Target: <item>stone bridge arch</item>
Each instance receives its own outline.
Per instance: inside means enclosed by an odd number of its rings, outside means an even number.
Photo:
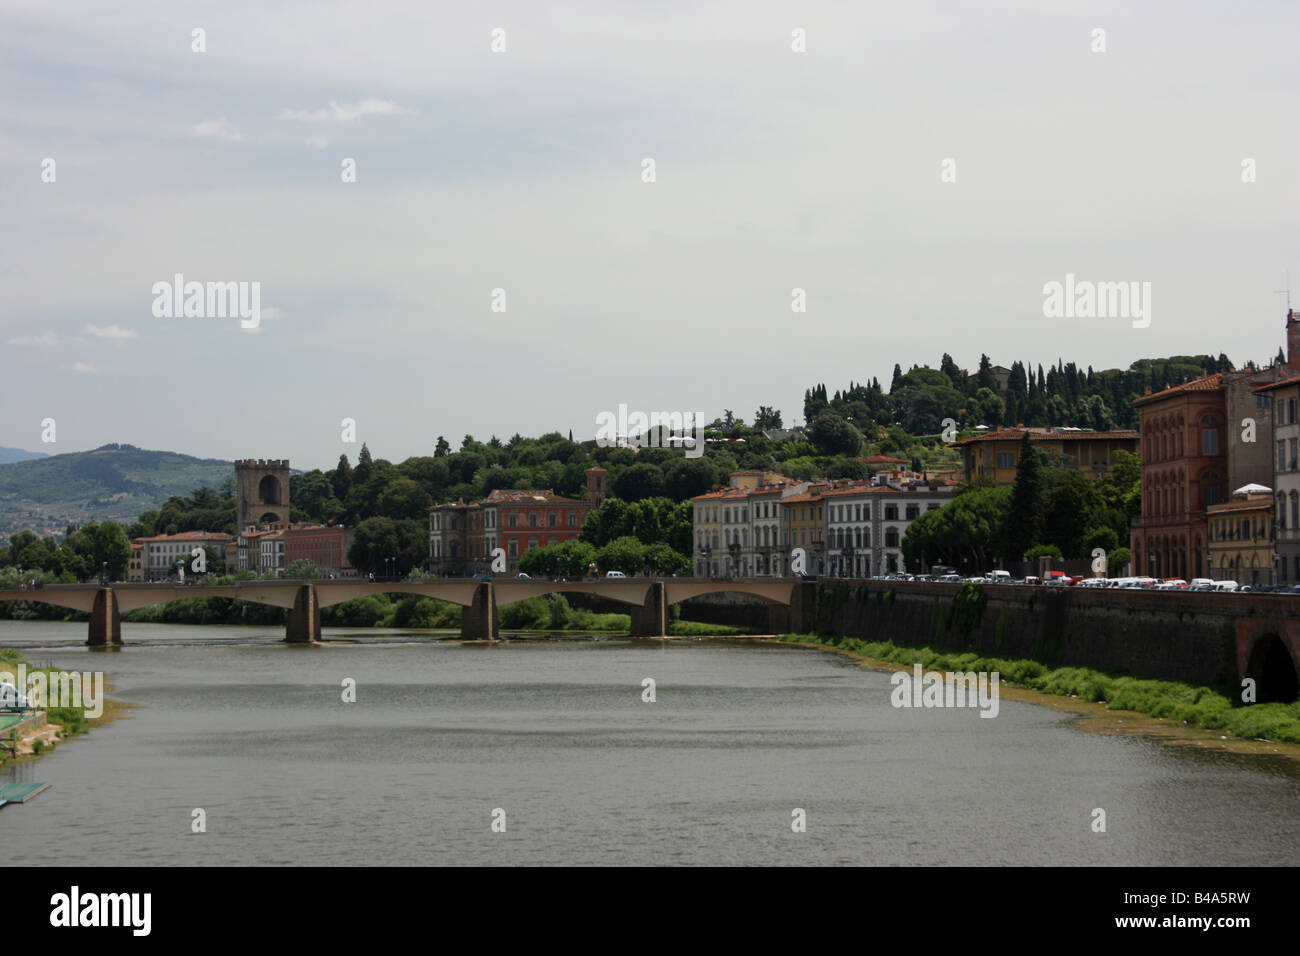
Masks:
[[[1239,680],[1249,677],[1256,681],[1257,702],[1277,701],[1294,702],[1300,695],[1300,618],[1293,613],[1263,616],[1253,614],[1236,618],[1235,626],[1237,675]],[[1253,597],[1252,594],[1228,596],[1239,600]]]

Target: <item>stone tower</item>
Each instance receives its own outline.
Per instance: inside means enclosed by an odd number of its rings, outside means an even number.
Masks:
[[[290,513],[289,503],[290,469],[289,460],[274,460],[249,459],[235,461],[237,492],[237,530],[241,532],[251,526],[276,522],[288,522]]]
[[[599,508],[605,497],[606,492],[605,485],[607,470],[598,466],[594,466],[585,470],[586,480],[586,501],[589,510],[595,510]]]

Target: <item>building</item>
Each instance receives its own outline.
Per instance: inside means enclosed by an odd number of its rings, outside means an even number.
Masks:
[[[783,482],[762,486],[748,492],[752,549],[753,575],[779,577],[785,574],[788,558],[781,546],[780,502],[785,486]]]
[[[1159,577],[1208,577],[1210,558],[1207,521],[1209,509],[1229,502],[1228,490],[1253,485],[1278,489],[1274,437],[1276,415],[1271,386],[1280,386],[1300,370],[1300,315],[1288,310],[1286,326],[1287,361],[1264,368],[1218,373],[1135,399],[1142,442],[1142,516],[1131,523],[1131,547],[1134,572]],[[1285,452],[1281,453],[1285,464],[1291,465]]]
[[[492,571],[494,551],[499,548],[504,552],[505,568],[510,573],[518,573],[518,559],[529,549],[562,543],[580,536],[588,514],[603,501],[606,493],[606,470],[597,466],[586,470],[586,496],[584,501],[557,496],[552,490],[496,489],[479,502],[458,501],[434,505],[429,509],[429,570],[438,575],[462,576]]]
[[[1227,501],[1228,473],[1226,431],[1228,427],[1226,391],[1223,386],[1224,373],[1219,373],[1135,399],[1139,415],[1139,431],[1142,437],[1141,516],[1131,523],[1131,561],[1135,573],[1159,577],[1206,577],[1208,564],[1206,515],[1209,507]]]
[[[491,550],[485,550],[483,506],[479,503],[458,500],[432,506],[429,521],[429,567],[431,572],[441,575],[464,576],[489,569]]]
[[[551,490],[498,490],[493,491],[483,503],[484,509],[492,509],[494,538],[504,550],[508,573],[517,573],[519,558],[530,549],[562,543],[580,536],[589,508],[587,501],[556,496]]]
[[[806,567],[804,573],[811,575],[823,575],[827,564],[827,546],[826,503],[822,494],[831,488],[829,481],[794,487],[794,493],[782,497],[780,502],[781,514],[782,544],[788,556],[796,547],[806,552]]]
[[[1125,429],[1098,432],[1089,429],[1059,428],[1011,428],[995,430],[953,443],[963,454],[965,479],[968,483],[979,478],[990,478],[997,486],[1013,485],[1016,477],[1016,467],[1024,434],[1028,431],[1032,446],[1067,466],[1076,468],[1095,478],[1103,477],[1114,466],[1116,451],[1138,454],[1139,431]]]
[[[1273,478],[1269,484],[1274,493],[1275,541],[1277,584],[1292,585],[1300,583],[1300,446],[1300,375],[1292,375],[1277,382],[1257,388],[1255,392],[1270,401],[1273,430],[1271,449]]]
[[[288,460],[277,460],[247,459],[235,461],[237,496],[237,530],[241,531],[250,527],[280,523],[287,525],[290,520],[290,469]]]
[[[137,538],[132,542],[132,556],[128,570],[128,581],[160,581],[176,575],[178,564],[183,562],[186,570],[191,572],[195,558],[194,549],[200,546],[206,550],[205,561],[209,570],[214,570],[218,558],[224,559],[231,538],[228,534],[197,531]]]
[[[301,525],[279,532],[283,546],[283,567],[288,567],[299,561],[307,561],[319,568],[326,576],[343,577],[355,576],[357,572],[350,564],[348,554],[353,542],[353,531],[342,526]]]
[[[1216,580],[1231,580],[1254,587],[1274,584],[1274,555],[1275,541],[1273,517],[1273,495],[1271,489],[1260,486],[1247,486],[1234,493],[1231,500],[1207,506],[1208,557],[1208,576]]]
[[[257,569],[259,573],[273,573],[277,574],[285,568],[284,551],[284,530],[266,532],[258,537],[258,558]]]
[[[866,578],[874,574],[873,550],[879,542],[876,533],[877,522],[883,511],[876,505],[883,495],[898,495],[894,489],[865,482],[853,482],[826,491],[823,497],[826,504],[827,575],[838,577]]]

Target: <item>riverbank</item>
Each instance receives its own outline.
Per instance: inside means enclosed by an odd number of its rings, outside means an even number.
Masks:
[[[1086,668],[1049,668],[1036,661],[981,657],[973,653],[908,647],[882,642],[802,634],[780,636],[780,642],[832,652],[858,660],[862,666],[884,671],[910,671],[917,662],[926,670],[1000,673],[1000,696],[1077,714],[1075,726],[1092,732],[1134,734],[1159,739],[1167,743],[1248,754],[1267,754],[1300,760],[1300,704],[1262,703],[1234,706],[1226,688],[1216,689],[1179,682],[1144,679],[1109,674]]]
[[[40,706],[37,712],[45,715],[44,724],[30,718],[16,722],[0,731],[12,748],[0,748],[0,767],[7,767],[48,753],[59,744],[126,715],[130,705],[105,699],[101,700],[102,710],[98,717],[87,717],[84,707],[70,706]],[[0,648],[0,670],[16,674],[20,666],[25,666],[27,675],[45,674],[47,679],[61,673],[57,668],[39,667],[27,661],[14,649]],[[105,694],[113,689],[106,676],[103,687]],[[21,735],[15,738],[10,736],[19,728],[23,728]]]

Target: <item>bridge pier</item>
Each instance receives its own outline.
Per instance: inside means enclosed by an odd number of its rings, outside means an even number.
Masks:
[[[116,596],[111,588],[101,588],[96,593],[90,618],[87,645],[92,646],[121,646],[121,621]]]
[[[769,612],[770,634],[794,634],[811,633],[817,631],[817,583],[808,581],[796,581],[792,588],[789,605],[774,604],[770,606]]]
[[[293,606],[288,612],[285,642],[290,643],[318,643],[321,638],[321,629],[320,608],[315,587],[309,584],[298,587]]]
[[[656,581],[651,583],[644,606],[631,605],[630,610],[630,637],[666,638],[668,617],[665,588],[662,582]]]
[[[462,607],[461,640],[495,640],[499,638],[499,623],[493,590],[491,582],[480,581],[476,589],[471,604]]]

